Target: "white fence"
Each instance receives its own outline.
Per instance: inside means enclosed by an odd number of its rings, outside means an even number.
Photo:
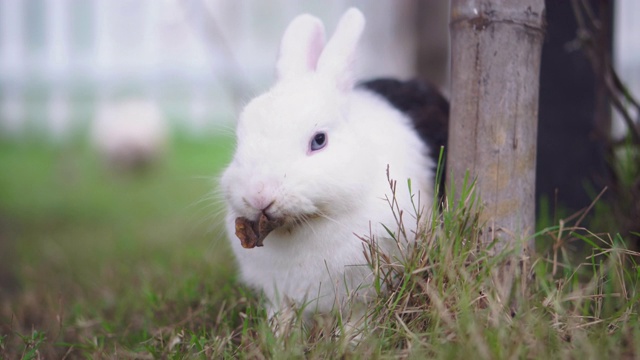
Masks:
[[[279,38],[288,21],[298,13],[306,11],[316,14],[327,21],[328,32],[332,30],[339,16],[348,6],[359,5],[368,16],[369,23],[362,52],[364,75],[407,75],[411,73],[413,55],[398,33],[398,17],[393,15],[399,6],[412,0],[363,1],[220,0],[0,0],[0,133],[18,134],[34,129],[64,140],[73,130],[84,129],[101,103],[124,97],[142,97],[154,99],[173,123],[196,134],[230,124],[233,120],[236,106],[267,86],[270,81]]]
[[[72,0],[0,0],[0,134],[19,134],[34,129],[63,140],[72,130],[82,130],[102,103],[125,97],[144,97],[156,100],[173,124],[197,135],[232,124],[237,107],[271,82],[279,37],[287,24],[297,13],[308,12],[323,18],[330,33],[341,13],[349,6],[358,6],[365,12],[368,22],[361,49],[360,64],[362,76],[409,76],[413,73],[415,49],[411,35],[411,10],[417,0]],[[619,0],[616,4],[615,52],[616,65],[635,93],[640,95],[640,23],[634,20],[640,13],[640,3],[636,0]],[[449,17],[446,13],[424,14],[424,21],[432,21],[434,17]],[[447,32],[446,27],[437,31]]]

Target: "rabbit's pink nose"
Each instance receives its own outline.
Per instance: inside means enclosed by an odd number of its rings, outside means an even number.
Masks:
[[[263,211],[267,209],[274,201],[272,198],[268,198],[264,196],[260,195],[256,195],[247,198],[247,201],[251,207],[262,212]]]
[[[275,202],[275,188],[263,182],[257,182],[252,185],[252,188],[250,194],[246,199],[249,205],[253,208],[257,210],[264,211],[269,207]]]

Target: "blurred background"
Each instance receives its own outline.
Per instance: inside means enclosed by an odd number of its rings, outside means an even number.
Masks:
[[[207,291],[214,293],[234,278],[234,267],[221,226],[221,206],[214,179],[231,157],[235,116],[244,103],[271,86],[280,36],[292,17],[306,11],[323,19],[329,35],[346,7],[357,6],[366,14],[367,24],[356,68],[360,77],[392,76],[402,78],[421,77],[430,80],[448,96],[449,33],[449,2],[445,0],[113,0],[0,0],[0,334],[27,333],[33,328],[57,329],[62,322],[69,326],[61,337],[72,343],[95,335],[97,326],[114,336],[125,319],[126,333],[145,328],[145,322],[154,321],[149,308],[167,305],[161,299],[186,298],[199,302]],[[609,170],[606,143],[593,134],[597,124],[597,71],[575,41],[582,38],[570,1],[551,0],[547,2],[548,26],[542,64],[538,166],[538,201],[547,200],[542,222],[553,223],[556,206],[563,206],[572,211],[586,207],[598,193]],[[640,95],[640,2],[633,0],[586,0],[605,21],[598,22],[607,31],[604,49],[631,93]],[[617,113],[606,104],[608,138],[623,139],[628,130]],[[640,224],[640,203],[630,204],[637,210],[622,208],[629,216],[630,229]],[[640,181],[631,173],[628,186],[637,186],[640,200]],[[637,108],[625,102],[631,117],[638,120]]]
[[[266,2],[251,0],[4,0],[0,4],[0,56],[1,108],[0,128],[5,136],[19,135],[29,131],[42,131],[53,141],[63,141],[75,132],[81,132],[94,117],[101,106],[121,99],[135,97],[155,101],[173,126],[193,136],[209,134],[233,123],[237,108],[255,94],[266,89],[271,83],[279,39],[288,22],[300,12],[311,12],[324,20],[330,33],[342,12],[349,6],[359,6],[368,16],[368,26],[362,46],[359,67],[362,76],[393,75],[407,77],[415,73],[417,48],[415,38],[415,11],[418,6],[427,8],[424,33],[428,37],[430,64],[436,82],[445,86],[447,59],[447,1],[434,1],[422,6],[411,0],[370,2],[364,1],[298,1],[284,0]]]
[[[358,6],[367,14],[368,25],[361,48],[358,68],[362,77],[383,76],[409,77],[418,74],[430,80],[447,92],[448,80],[448,1],[386,0],[376,2],[339,0],[327,2],[316,0],[280,0],[265,2],[249,0],[3,0],[0,5],[0,127],[3,137],[20,135],[32,131],[44,132],[51,140],[61,141],[87,127],[103,104],[132,97],[154,100],[172,125],[194,136],[209,134],[232,124],[237,108],[257,93],[267,88],[273,78],[273,66],[281,33],[291,19],[300,12],[310,12],[325,20],[329,34],[343,10],[349,6]],[[616,2],[613,35],[613,56],[616,67],[634,93],[640,92],[640,43],[635,37],[639,30],[634,18],[640,11],[634,0],[620,0]],[[620,134],[624,129],[616,122],[616,133]]]

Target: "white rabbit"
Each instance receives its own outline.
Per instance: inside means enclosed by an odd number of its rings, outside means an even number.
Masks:
[[[387,200],[393,197],[387,177],[387,167],[392,178],[397,180],[396,196],[399,208],[404,211],[404,223],[410,236],[416,229],[415,212],[407,183],[410,178],[415,205],[427,211],[431,208],[434,184],[432,152],[416,131],[411,120],[377,93],[364,86],[355,86],[352,74],[352,65],[358,41],[364,28],[364,15],[352,7],[342,17],[334,34],[325,46],[323,25],[318,18],[305,14],[294,19],[284,33],[277,62],[277,83],[267,92],[251,101],[240,115],[237,126],[237,148],[232,161],[222,176],[221,183],[227,206],[226,227],[239,266],[242,282],[266,294],[270,317],[292,303],[308,314],[338,309],[348,314],[348,301],[367,302],[374,293],[371,285],[373,274],[365,258],[362,237],[374,236],[383,250],[391,256],[397,256],[397,247],[381,224],[395,231],[396,221]],[[264,216],[278,225],[264,240],[264,247],[244,248],[236,235],[236,218],[246,218],[256,224]]]

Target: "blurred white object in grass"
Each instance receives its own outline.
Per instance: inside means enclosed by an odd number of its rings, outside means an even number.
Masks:
[[[640,96],[640,42],[637,37],[640,31],[640,23],[636,18],[640,13],[640,2],[633,0],[622,0],[615,4],[614,25],[614,64],[623,83],[627,86],[627,89],[637,100]],[[628,132],[628,127],[618,112],[614,111],[612,126],[612,136],[614,140],[621,140]],[[628,102],[624,102],[630,115],[636,122],[640,121],[640,116]]]
[[[104,104],[99,110],[91,128],[91,139],[92,145],[109,165],[118,170],[139,170],[147,167],[158,161],[165,152],[169,133],[168,126],[159,107],[152,101],[140,99],[131,99]]]

